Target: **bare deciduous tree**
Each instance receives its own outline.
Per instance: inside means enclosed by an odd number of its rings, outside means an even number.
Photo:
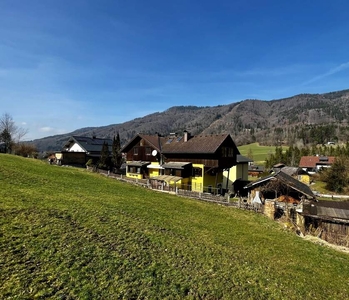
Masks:
[[[21,128],[16,125],[12,117],[9,113],[4,113],[0,119],[0,141],[4,143],[5,147],[5,152],[6,152],[10,153],[12,151],[12,147],[14,143],[19,143],[22,138],[28,133],[27,129]]]

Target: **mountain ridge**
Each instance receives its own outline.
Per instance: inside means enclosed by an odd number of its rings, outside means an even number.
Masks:
[[[162,112],[157,112],[122,123],[96,127],[89,127],[81,128],[69,133],[46,137],[31,141],[40,151],[60,151],[63,144],[71,135],[85,135],[90,136],[95,135],[102,138],[112,138],[118,131],[123,145],[139,133],[148,134],[158,133],[164,135],[175,132],[181,134],[185,129],[194,135],[201,134],[212,134],[229,133],[238,145],[254,142],[271,145],[288,144],[304,144],[325,143],[329,141],[344,142],[349,141],[349,89],[321,94],[302,94],[280,99],[268,100],[248,99],[224,105],[210,106],[173,106]]]

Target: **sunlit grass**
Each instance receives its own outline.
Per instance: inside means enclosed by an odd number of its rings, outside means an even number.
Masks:
[[[179,299],[187,298],[196,299],[349,299],[349,255],[304,241],[266,217],[253,213],[160,193],[111,179],[79,169],[51,166],[42,162],[6,155],[0,155],[0,294],[3,299]]]
[[[260,143],[253,143],[251,144],[244,145],[238,147],[239,151],[240,151],[241,155],[248,156],[250,152],[251,155],[252,153],[252,159],[254,160],[255,164],[263,164],[268,157],[270,155],[275,153],[276,146],[262,146],[258,144]],[[284,146],[283,147],[284,152],[288,147]]]

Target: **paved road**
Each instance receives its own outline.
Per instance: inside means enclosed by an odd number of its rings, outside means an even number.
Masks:
[[[328,194],[314,193],[316,196],[329,198],[344,199],[349,199],[349,195],[336,195]]]

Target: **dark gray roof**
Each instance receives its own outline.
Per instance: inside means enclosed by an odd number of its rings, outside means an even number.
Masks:
[[[191,162],[169,162],[162,165],[163,168],[180,169],[184,169],[185,166],[191,164]]]
[[[126,165],[131,166],[141,167],[144,166],[149,165],[152,163],[149,161],[132,161],[127,163],[126,164]]]
[[[345,219],[349,220],[349,210],[346,210],[337,208],[329,207],[317,206],[317,215],[320,216],[324,216],[328,217],[341,219]]]
[[[112,150],[112,145],[113,141],[110,139],[106,139],[90,137],[80,136],[72,136],[64,146],[65,149],[70,147],[75,143],[76,143],[83,149],[88,153],[96,153],[96,152],[100,153],[102,149],[103,144],[105,141],[108,145],[108,146],[110,153]]]
[[[243,188],[248,189],[250,189],[261,184],[270,180],[273,178],[276,178],[285,184],[297,191],[305,195],[310,198],[314,198],[315,196],[309,187],[305,184],[301,182],[287,174],[281,171],[276,172],[265,177],[264,177],[250,183]]]
[[[293,167],[285,166],[286,167],[282,167],[280,170],[285,173],[291,176],[298,175],[307,174],[309,173],[305,171],[301,168],[297,167]]]
[[[310,203],[306,204],[304,208],[304,214],[307,215],[323,219],[332,220],[332,221],[347,220],[346,222],[349,222],[349,201],[333,201],[319,200],[318,202]],[[314,208],[310,208],[311,205]]]
[[[237,163],[244,163],[253,162],[253,160],[245,156],[239,154],[238,153],[236,157]]]

